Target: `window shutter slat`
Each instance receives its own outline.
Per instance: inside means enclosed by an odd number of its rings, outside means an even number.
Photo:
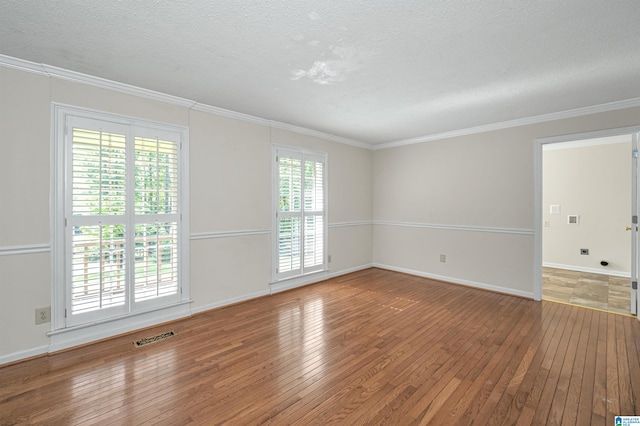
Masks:
[[[135,212],[138,223],[135,228],[136,259],[135,264],[135,298],[136,302],[177,293],[178,289],[178,237],[177,213],[178,209],[178,142],[149,138],[135,137]],[[165,216],[171,221],[145,223],[144,216],[155,215]]]
[[[72,159],[72,215],[120,215],[124,214],[126,198],[126,179],[125,175],[126,159],[126,136],[119,134],[73,128]]]
[[[65,320],[66,325],[74,325],[170,303],[181,298],[179,238],[183,226],[180,220],[180,131],[164,130],[74,116],[65,121],[69,139],[65,143],[65,168],[68,164],[64,184],[65,212],[69,212],[65,238],[66,306],[70,314]],[[163,137],[152,137],[156,133]]]
[[[177,264],[178,260],[177,247],[177,230],[178,226],[176,222],[166,222],[162,223],[136,224],[135,253],[135,298],[137,302],[166,295],[176,294],[178,290],[177,278],[178,274]]]
[[[276,250],[277,260],[276,264],[278,276],[283,277],[293,276],[307,272],[321,269],[324,265],[324,254],[326,225],[324,221],[325,199],[325,177],[324,161],[320,155],[310,155],[292,150],[276,150],[277,164],[277,180],[274,186],[277,190],[278,214],[276,223],[277,245]]]
[[[72,242],[71,274],[72,278],[71,289],[71,314],[79,314],[99,309],[122,305],[125,303],[125,290],[126,264],[124,230],[124,224],[117,225],[75,226]]]
[[[178,207],[177,203],[178,197],[178,147],[176,142],[136,137],[135,142],[135,213],[139,215],[148,214],[176,214]]]

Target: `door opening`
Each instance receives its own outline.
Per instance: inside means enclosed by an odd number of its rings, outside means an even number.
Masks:
[[[638,127],[542,139],[536,141],[536,271],[534,294],[536,298],[567,303],[624,314],[635,314],[637,307],[636,291],[632,291],[632,284],[638,272],[638,230],[632,223],[632,215],[637,216],[637,159],[633,158],[633,151],[637,152]]]

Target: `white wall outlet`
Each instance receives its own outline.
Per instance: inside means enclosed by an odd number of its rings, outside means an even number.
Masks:
[[[440,262],[442,263],[446,263],[446,255],[444,254],[440,254]]]
[[[35,311],[35,324],[37,325],[41,324],[48,323],[51,321],[50,307],[46,307],[44,308],[37,308]]]
[[[330,255],[328,255],[328,263],[331,263],[332,261],[332,256]]]

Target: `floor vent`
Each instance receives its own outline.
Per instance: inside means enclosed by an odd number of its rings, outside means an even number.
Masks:
[[[159,341],[175,335],[174,331],[169,331],[169,332],[146,338],[144,338],[133,343],[135,347],[139,347]]]

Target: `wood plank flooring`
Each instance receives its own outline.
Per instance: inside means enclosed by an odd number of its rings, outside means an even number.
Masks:
[[[65,352],[0,368],[0,424],[138,424],[298,424],[445,425],[453,424],[502,425],[613,425],[615,415],[640,415],[640,323],[634,318],[545,301],[541,303],[377,269],[369,269],[306,287],[200,314],[180,321]],[[137,349],[133,341],[172,330],[178,335]]]

